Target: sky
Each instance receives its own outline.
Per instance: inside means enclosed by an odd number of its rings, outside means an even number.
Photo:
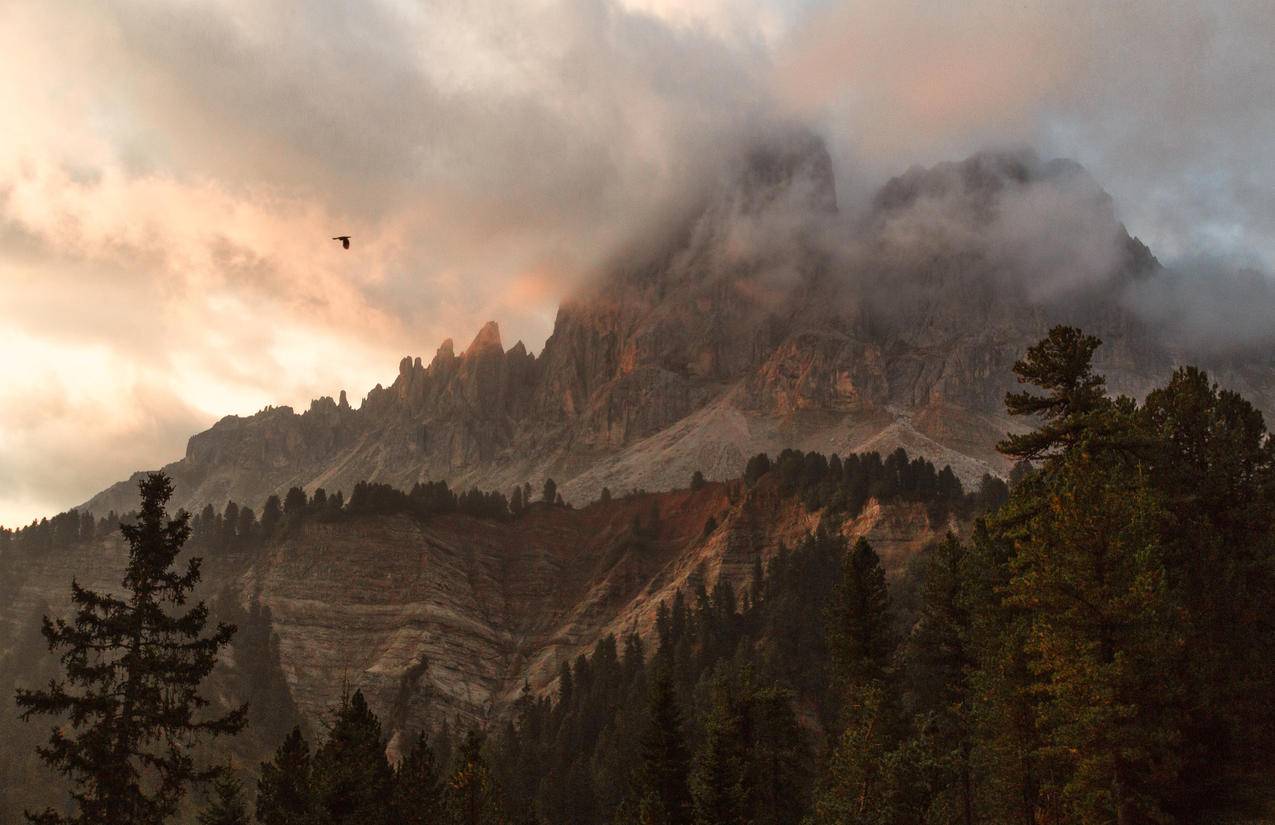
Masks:
[[[1201,262],[1184,293],[1206,299],[1219,272],[1270,273],[1275,256],[1275,8],[1269,1],[1081,0],[1039,4],[998,0],[864,0],[844,3],[767,0],[508,0],[335,2],[0,0],[0,322],[0,524],[13,526],[74,506],[114,481],[181,457],[188,437],[222,417],[347,391],[355,405],[374,384],[392,381],[401,355],[429,357],[445,337],[463,347],[487,319],[499,322],[507,348],[520,339],[539,352],[561,299],[600,272],[629,239],[697,189],[730,147],[773,122],[802,124],[824,137],[833,156],[841,202],[851,208],[892,175],[991,148],[1030,146],[1046,157],[1074,157],[1113,196],[1120,219],[1165,261]],[[1216,324],[1227,324],[1231,305],[1211,307]],[[349,252],[328,238],[351,234]]]

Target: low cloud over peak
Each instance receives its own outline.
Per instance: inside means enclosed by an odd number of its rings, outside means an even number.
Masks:
[[[0,477],[19,480],[0,496],[0,524],[63,508],[130,472],[180,455],[185,428],[273,403],[298,405],[346,386],[356,395],[391,376],[399,353],[427,351],[448,335],[464,341],[489,318],[498,319],[506,337],[540,349],[560,299],[669,229],[759,136],[796,125],[826,142],[827,161],[803,196],[828,207],[833,191],[846,224],[862,216],[882,183],[916,163],[927,167],[996,145],[1036,145],[1044,157],[1075,157],[1113,195],[1114,216],[1166,259],[1250,260],[1263,273],[1275,257],[1275,176],[1264,156],[1275,122],[1275,63],[1266,47],[1275,35],[1269,4],[1255,0],[1206,9],[1182,1],[1011,7],[999,2],[796,4],[750,0],[694,4],[598,0],[400,4],[114,3],[20,0],[0,5],[0,104],[7,136],[0,148],[0,325],[8,358],[0,385]],[[1064,243],[1092,226],[1039,227],[1092,194],[1077,187],[1027,188],[994,226],[1005,254],[1026,256],[1050,284],[1100,270],[1103,242],[1077,251]],[[771,263],[809,204],[784,203],[764,220],[730,224],[732,250]],[[33,471],[56,460],[63,445],[108,458],[75,474]],[[1201,315],[1196,338],[1209,340],[1225,305]],[[75,387],[75,404],[32,390],[44,385]],[[967,231],[936,208],[928,230]],[[1217,278],[1218,266],[1191,264],[1181,277]],[[1203,281],[1185,280],[1175,293],[1194,302]],[[327,238],[352,235],[348,253]],[[900,239],[925,223],[894,226]],[[46,400],[39,415],[22,398]]]

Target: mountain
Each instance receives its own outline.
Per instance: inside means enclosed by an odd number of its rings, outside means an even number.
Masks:
[[[902,447],[952,467],[965,482],[1008,469],[992,446],[1012,425],[1001,412],[1013,361],[1054,323],[1075,323],[1105,340],[1097,359],[1113,390],[1139,396],[1182,360],[1200,361],[1267,411],[1275,407],[1275,367],[1269,357],[1209,361],[1177,347],[1171,335],[1142,320],[1126,299],[1132,286],[1154,281],[1163,270],[1151,252],[1120,225],[1108,195],[1074,162],[1041,160],[1030,152],[988,154],[907,173],[888,182],[854,219],[839,213],[831,160],[818,138],[802,133],[768,140],[742,153],[684,217],[639,238],[600,278],[560,307],[553,332],[537,356],[519,342],[507,350],[493,321],[461,352],[445,340],[429,361],[404,357],[392,385],[373,388],[356,409],[342,394],[316,400],[303,413],[277,406],[247,417],[230,416],[190,439],[185,457],[163,468],[176,480],[176,503],[192,510],[231,499],[254,507],[292,487],[347,491],[363,479],[405,487],[429,479],[502,490],[552,477],[568,502],[587,504],[605,485],[616,491],[670,489],[700,468],[710,479],[734,477],[750,454],[789,447],[841,453]],[[109,487],[81,507],[99,514],[132,506],[133,480]]]
[[[535,503],[515,517],[481,518],[454,511],[424,517],[406,512],[335,511],[316,503],[248,542],[220,543],[208,522],[198,523],[188,551],[205,559],[200,597],[209,600],[218,619],[239,622],[241,634],[218,670],[210,693],[230,705],[245,698],[280,715],[293,707],[300,722],[317,731],[348,685],[362,690],[385,723],[387,736],[405,735],[445,719],[463,727],[498,719],[527,683],[539,695],[554,686],[561,666],[588,652],[606,634],[638,633],[650,642],[659,605],[728,580],[739,594],[747,591],[756,566],[797,543],[822,521],[831,508],[809,505],[773,471],[750,486],[738,480],[660,493],[635,494],[578,508]],[[59,538],[61,521],[39,539],[35,527],[0,554],[0,684],[38,682],[52,664],[37,636],[40,615],[66,615],[71,580],[100,591],[117,592],[127,550],[119,532],[106,523],[91,539]],[[909,559],[948,530],[967,530],[972,502],[937,511],[931,502],[896,498],[870,501],[855,513],[833,512],[827,523],[850,538],[869,537],[892,575],[900,574]],[[252,724],[249,738],[238,744],[245,760],[261,759],[292,724],[266,715]],[[254,653],[239,641],[259,637]]]

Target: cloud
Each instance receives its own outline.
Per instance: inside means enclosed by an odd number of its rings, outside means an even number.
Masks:
[[[22,338],[49,386],[77,386],[74,404],[15,380],[6,366],[0,406],[47,419],[48,427],[24,427],[13,412],[0,474],[29,476],[20,500],[0,493],[0,522],[64,507],[138,467],[177,457],[185,435],[223,413],[249,413],[267,403],[301,404],[347,386],[353,399],[391,375],[402,353],[427,354],[446,336],[463,340],[488,319],[498,318],[508,338],[540,348],[561,297],[613,255],[638,225],[654,221],[709,174],[722,145],[765,109],[763,45],[720,11],[668,21],[646,9],[593,0],[510,5],[495,2],[406,4],[110,3],[91,6],[54,0],[0,5],[0,111],[7,112],[0,175],[0,326]],[[64,441],[103,458],[78,474],[78,493],[30,474]],[[133,453],[99,448],[108,433],[80,426],[94,406],[138,417],[151,402],[164,422],[113,430],[111,438],[134,441]],[[327,239],[336,233],[354,236],[349,254]],[[42,415],[19,400],[24,395],[48,406]]]
[[[1265,46],[1275,38],[1275,14],[1266,0],[1206,4],[1177,0],[1022,4],[990,0],[939,3],[869,1],[831,4],[799,21],[775,57],[774,89],[792,113],[819,123],[835,150],[842,179],[880,181],[911,165],[963,157],[990,147],[1031,144],[1045,156],[1069,157],[1081,162],[1114,197],[1122,220],[1166,259],[1195,253],[1201,247],[1243,248],[1259,256],[1269,270],[1275,262],[1275,168],[1264,161],[1275,122],[1275,54]],[[872,185],[845,191],[867,196]]]
[[[392,375],[400,354],[429,354],[444,336],[464,340],[488,318],[536,351],[549,331],[557,301],[601,270],[625,265],[725,173],[745,142],[778,122],[808,124],[829,141],[848,225],[882,182],[910,166],[963,157],[988,146],[1036,146],[1043,157],[1076,157],[1114,197],[1116,216],[1167,260],[1205,253],[1220,261],[1242,253],[1268,272],[1275,257],[1275,168],[1264,160],[1275,125],[1275,21],[1265,0],[1204,7],[1183,0],[1031,5],[980,0],[958,3],[605,0],[261,3],[225,0],[194,4],[15,0],[0,5],[0,112],[0,325],[37,375],[3,367],[0,407],[49,420],[39,428],[8,412],[0,476],[25,478],[64,448],[103,458],[78,476],[78,493],[51,480],[23,482],[22,499],[0,493],[0,523],[67,506],[131,471],[181,454],[180,428],[348,388],[353,398]],[[1096,230],[1082,223],[1042,233],[1055,215],[1081,216],[1091,192],[1028,190],[991,225],[995,250],[1057,285],[1101,270],[1104,242],[1075,254],[1067,240]],[[767,273],[758,288],[780,290],[793,273],[792,247],[809,215],[799,203],[727,223],[731,261]],[[83,425],[94,407],[130,424],[108,432]],[[338,233],[355,238],[348,254],[326,239]],[[947,218],[928,230],[970,231]]]
[[[1247,361],[1272,362],[1271,349],[1275,342],[1275,279],[1249,261],[1222,258],[1214,255],[1203,254],[1178,260],[1158,277],[1133,283],[1123,297],[1124,303],[1161,331],[1164,339],[1178,352],[1217,357],[1238,356]]]

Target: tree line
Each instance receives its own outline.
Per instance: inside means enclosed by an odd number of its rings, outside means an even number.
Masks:
[[[49,646],[63,651],[64,680],[18,695],[25,716],[70,714],[70,725],[56,728],[41,755],[75,782],[74,814],[38,814],[41,823],[165,820],[188,783],[218,777],[204,824],[262,823],[573,823],[667,825],[997,823],[1097,825],[1211,821],[1242,808],[1269,775],[1275,748],[1275,632],[1269,610],[1275,596],[1275,448],[1258,410],[1193,367],[1182,368],[1143,401],[1111,396],[1091,363],[1098,339],[1058,326],[1013,368],[1025,390],[1007,395],[1007,411],[1037,424],[998,445],[1020,468],[1009,490],[989,483],[971,497],[942,472],[908,457],[825,459],[794,451],[750,461],[747,483],[777,471],[783,488],[826,510],[822,524],[798,545],[756,565],[745,589],[700,575],[657,612],[652,634],[610,636],[560,670],[551,695],[525,690],[506,719],[491,729],[453,734],[445,725],[417,733],[401,763],[390,765],[380,724],[358,691],[343,698],[317,748],[294,728],[260,769],[251,795],[230,776],[198,767],[176,743],[241,728],[247,709],[231,707],[212,715],[196,688],[234,629],[222,624],[206,634],[206,608],[178,609],[199,571],[170,567],[189,529],[183,515],[170,522],[143,491],[145,516],[130,537],[129,603],[74,588],[74,621],[44,624]],[[927,550],[892,584],[868,541],[847,542],[841,528],[862,492],[970,507],[991,503],[964,540],[952,535]],[[129,811],[132,819],[104,819],[103,811]],[[150,499],[165,499],[160,476]]]

